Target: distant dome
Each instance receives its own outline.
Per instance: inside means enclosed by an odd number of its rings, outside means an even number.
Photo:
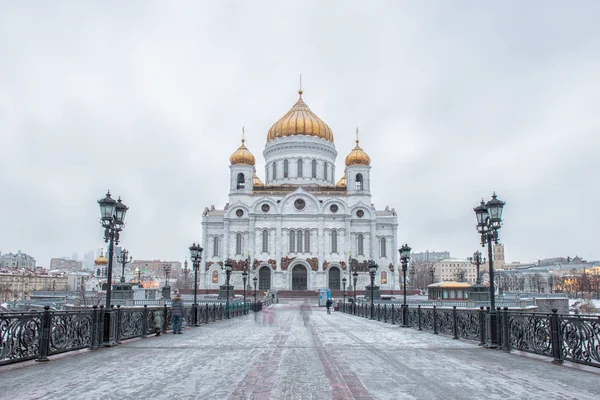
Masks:
[[[370,158],[366,152],[358,145],[359,141],[357,137],[356,141],[356,145],[354,149],[349,153],[345,160],[345,166],[362,165],[366,165],[366,166],[370,165]]]
[[[242,138],[242,143],[238,149],[231,155],[230,160],[231,165],[241,164],[252,165],[254,166],[256,161],[254,156],[248,149],[245,145],[245,140],[246,139]]]
[[[299,98],[295,105],[280,119],[269,129],[268,133],[267,142],[275,139],[281,137],[299,135],[305,135],[318,137],[333,142],[334,140],[332,131],[328,125],[309,109],[302,99],[302,89],[299,92]]]
[[[106,265],[108,264],[108,260],[104,255],[103,250],[101,250],[101,255],[96,258],[94,262],[95,265]]]

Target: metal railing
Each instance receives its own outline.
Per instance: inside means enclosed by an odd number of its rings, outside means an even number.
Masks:
[[[348,314],[432,332],[438,334],[450,335],[455,339],[464,339],[478,341],[480,345],[491,345],[491,330],[497,332],[496,348],[508,352],[515,350],[551,357],[555,363],[569,361],[595,367],[600,367],[600,317],[592,316],[575,316],[558,314],[555,308],[552,313],[535,313],[510,310],[506,307],[497,309],[496,318],[490,318],[490,308],[468,309],[460,309],[455,306],[451,308],[425,307],[408,305],[404,313],[402,305],[390,304],[376,304],[372,310],[370,304],[339,303],[339,310]]]
[[[100,347],[117,345],[123,340],[139,337],[144,338],[150,334],[166,333],[172,326],[172,309],[166,305],[162,307],[144,307],[124,307],[118,306],[107,309],[103,306],[71,311],[52,311],[47,305],[42,312],[0,313],[0,365],[28,360],[47,361],[50,355],[86,348],[94,350]],[[186,306],[183,320],[187,322],[187,326],[196,326],[227,318],[233,318],[248,314],[251,311],[261,311],[262,307],[270,304],[270,298],[263,302],[233,302],[228,309],[224,303],[208,303]],[[196,324],[192,324],[194,309],[197,314]]]

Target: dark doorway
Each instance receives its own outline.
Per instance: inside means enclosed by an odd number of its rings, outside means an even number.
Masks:
[[[340,269],[336,267],[333,267],[329,269],[329,289],[334,290],[339,290],[341,289],[340,284]]]
[[[304,266],[300,265],[296,265],[292,271],[292,290],[307,290],[307,270]]]
[[[269,268],[270,267],[264,266],[260,268],[259,273],[259,290],[270,290],[271,286],[271,272]]]

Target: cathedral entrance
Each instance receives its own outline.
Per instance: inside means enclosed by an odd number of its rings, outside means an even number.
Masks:
[[[292,290],[307,290],[307,270],[304,266],[300,265],[293,266],[292,275]]]
[[[340,290],[340,269],[336,267],[331,267],[329,270],[329,289],[334,290]]]
[[[270,290],[271,288],[271,272],[269,268],[270,267],[264,266],[260,268],[259,273],[259,290]]]

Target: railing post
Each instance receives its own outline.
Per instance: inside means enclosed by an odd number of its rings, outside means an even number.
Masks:
[[[437,312],[435,304],[433,307],[433,332],[434,334],[438,334],[437,327]]]
[[[142,328],[141,337],[145,339],[148,331],[148,309],[146,304],[145,303],[143,307],[142,322]]]
[[[91,339],[91,345],[90,349],[93,350],[97,349],[98,347],[98,306],[94,304],[92,311],[92,318]]]
[[[501,311],[501,307],[497,307],[496,309],[497,321],[497,335],[496,333],[497,339],[497,349],[502,350],[503,346],[503,342],[502,327],[503,326],[502,322],[503,316]]]
[[[453,320],[453,339],[458,339],[458,334],[457,317],[457,313],[456,306],[453,306],[452,314]]]
[[[422,330],[421,319],[421,305],[418,305],[417,313],[418,317],[418,330],[420,331]]]
[[[168,329],[168,308],[166,304],[165,304],[163,308],[163,322],[162,333],[166,333]]]
[[[503,349],[506,353],[511,351],[510,346],[510,328],[509,330],[510,323],[509,318],[508,307],[504,307],[503,310],[504,310],[503,315]]]
[[[558,364],[563,364],[562,353],[562,342],[560,332],[560,322],[559,317],[557,313],[557,309],[552,309],[552,314],[550,318],[551,332],[552,353],[553,357],[553,363]]]
[[[122,315],[121,304],[117,305],[117,312],[116,331],[116,343],[119,344],[121,343],[121,331]]]
[[[480,337],[480,341],[479,346],[483,346],[485,343],[485,316],[484,307],[480,305],[479,316],[479,321]]]
[[[209,307],[208,303],[206,304],[205,305],[205,323],[208,324],[209,320]]]
[[[391,307],[391,324],[395,324],[395,318],[394,318],[395,316],[394,311],[395,313],[394,304],[392,304]]]
[[[387,323],[387,304],[384,304],[384,322]]]
[[[49,361],[48,356],[50,344],[51,315],[49,309],[50,307],[46,305],[42,314],[42,332],[40,340],[40,352],[39,356],[35,361],[42,362]]]
[[[105,333],[105,326],[104,328],[105,322],[105,307],[104,305],[100,305],[99,316],[99,346],[103,346],[104,345]]]

